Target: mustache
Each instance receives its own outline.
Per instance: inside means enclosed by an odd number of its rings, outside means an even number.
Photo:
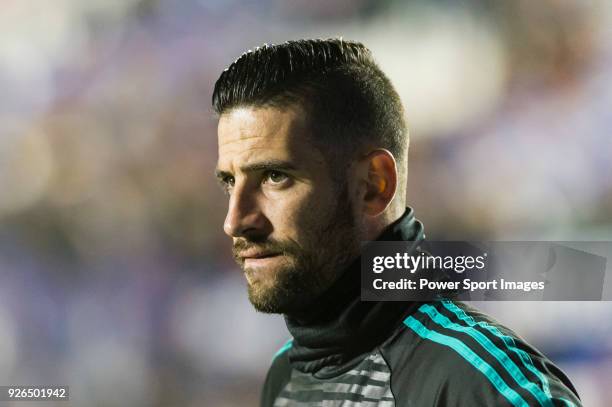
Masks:
[[[298,254],[300,251],[300,246],[293,242],[285,242],[269,239],[265,241],[257,242],[245,240],[237,240],[233,243],[232,250],[232,255],[237,262],[241,263],[243,260],[241,253],[251,249],[257,249],[257,251],[271,253],[292,254]]]

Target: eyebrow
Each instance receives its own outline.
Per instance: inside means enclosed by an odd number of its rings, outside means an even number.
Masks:
[[[276,170],[295,171],[296,167],[290,163],[286,161],[278,160],[268,160],[259,162],[240,167],[241,172],[252,172],[270,170]],[[232,175],[231,173],[223,170],[215,169],[215,175],[217,179],[221,180],[228,176]]]

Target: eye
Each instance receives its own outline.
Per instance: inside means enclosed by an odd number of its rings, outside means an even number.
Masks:
[[[277,184],[275,185],[281,184],[287,180],[289,176],[279,171],[271,170],[272,171],[268,171],[265,175],[264,182],[267,182],[271,184]]]
[[[234,185],[235,184],[235,180],[233,176],[227,175],[220,180],[221,185],[223,189],[226,193],[229,193]]]

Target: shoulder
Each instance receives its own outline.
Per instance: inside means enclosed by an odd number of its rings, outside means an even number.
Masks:
[[[261,406],[272,406],[275,400],[291,377],[291,369],[287,354],[287,352],[292,346],[292,339],[290,339],[277,351],[273,357],[271,365],[267,373],[265,381],[263,385],[260,400]]]
[[[481,405],[508,406],[551,406],[556,405],[579,406],[580,402],[573,386],[567,377],[548,359],[513,332],[485,314],[461,302],[445,300],[422,304],[417,311],[405,319],[403,329],[383,349],[392,370],[392,388],[398,399],[404,398],[409,401],[397,405],[414,405],[477,406]]]

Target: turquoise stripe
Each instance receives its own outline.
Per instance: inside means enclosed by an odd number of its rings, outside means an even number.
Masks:
[[[513,406],[525,407],[529,407],[528,403],[515,391],[509,387],[494,369],[458,339],[438,333],[427,328],[420,322],[412,316],[410,316],[404,320],[404,324],[410,328],[421,337],[451,348],[470,363],[478,370],[484,374],[491,383]]]
[[[517,348],[513,338],[504,334],[496,327],[491,325],[484,321],[477,322],[470,316],[465,313],[465,311],[449,300],[441,301],[445,307],[456,314],[458,318],[462,320],[472,327],[478,325],[492,333],[494,335],[501,338],[509,349],[517,354],[525,367],[540,379],[544,391],[548,397],[552,399],[547,378],[543,373],[536,368],[528,353],[521,349]]]
[[[570,407],[575,407],[575,405],[570,401],[564,398],[559,398],[559,400],[561,400],[566,403],[567,406]]]
[[[293,343],[293,339],[289,339],[275,354],[273,357],[274,360],[276,358],[291,348]]]
[[[455,331],[465,333],[474,339],[496,359],[510,374],[519,385],[533,395],[540,405],[547,406],[553,406],[551,399],[545,395],[539,387],[534,383],[528,380],[523,373],[513,361],[509,358],[508,354],[500,349],[487,337],[482,333],[474,328],[460,325],[451,321],[434,307],[428,304],[424,304],[419,309],[419,311],[428,315],[436,323],[445,328]]]

